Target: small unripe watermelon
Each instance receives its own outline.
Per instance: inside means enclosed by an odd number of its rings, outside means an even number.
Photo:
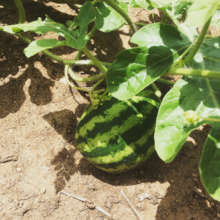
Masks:
[[[77,143],[77,147],[84,157],[99,169],[112,173],[118,173],[126,171],[135,167],[147,159],[154,150],[154,140],[153,136],[157,112],[157,108],[145,100],[141,99],[134,100],[130,104],[118,100],[112,97],[110,97],[95,109],[90,106],[80,119],[76,131],[75,139]]]

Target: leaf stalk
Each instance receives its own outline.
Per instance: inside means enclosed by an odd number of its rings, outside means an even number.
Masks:
[[[14,4],[15,4],[18,10],[19,20],[18,18],[18,23],[24,23],[26,19],[25,8],[24,10],[23,4],[21,0],[14,0]]]
[[[123,9],[119,7],[117,3],[113,0],[103,0],[105,3],[111,7],[123,17],[126,21],[130,27],[133,33],[135,33],[137,31],[137,27],[136,26],[132,21],[128,15]]]
[[[173,68],[175,69],[171,69],[168,73],[165,74],[166,76],[171,75],[176,75],[193,76],[198,76],[210,78],[216,78],[220,79],[220,72],[216,71],[214,71],[203,69],[205,70],[201,69],[197,69],[185,68]]]
[[[103,65],[103,63],[96,58],[86,47],[82,49],[82,50],[88,58],[92,60],[94,65],[98,67],[103,73],[106,73],[107,72],[107,68]]]
[[[200,34],[198,38],[192,46],[190,51],[188,55],[187,55],[183,61],[184,61],[184,64],[188,64],[193,58],[198,51],[201,45],[202,44],[208,30],[209,26],[211,22],[211,17],[204,25]]]

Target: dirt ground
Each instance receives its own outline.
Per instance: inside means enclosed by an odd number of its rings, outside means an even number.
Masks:
[[[60,192],[74,194],[86,198],[112,215],[115,220],[132,220],[137,218],[122,195],[121,190],[125,193],[143,220],[215,220],[220,219],[220,205],[209,197],[204,191],[201,185],[198,174],[198,166],[202,143],[206,135],[206,129],[200,129],[193,133],[186,143],[178,157],[171,164],[165,164],[155,155],[141,167],[128,173],[117,175],[110,175],[96,169],[85,160],[76,149],[74,145],[74,133],[77,121],[89,102],[84,95],[76,91],[70,91],[69,87],[59,81],[63,74],[63,66],[40,54],[27,60],[23,54],[26,44],[14,37],[1,32],[0,37],[0,220],[97,220],[111,219],[93,207],[94,205],[79,201]],[[64,22],[71,17],[72,10],[66,5],[52,3],[44,4],[40,1],[25,4],[29,21],[46,14],[57,21]],[[111,61],[115,53],[127,45],[126,26],[124,31],[111,34],[95,34],[97,53],[101,51],[103,60]],[[0,5],[0,24],[11,24],[16,23],[17,13],[14,8],[4,8],[4,0]],[[135,20],[146,20],[146,11],[131,11]],[[74,52],[65,47],[64,49],[55,51],[59,54],[65,54],[65,57],[71,58]]]

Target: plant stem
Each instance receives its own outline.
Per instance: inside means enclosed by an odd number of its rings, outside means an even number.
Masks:
[[[208,121],[213,122],[220,122],[220,118],[204,118],[202,119]]]
[[[45,50],[41,52],[45,54],[48,56],[53,59],[66,65],[76,65],[80,66],[85,65],[95,65],[95,63],[91,60],[79,60],[71,59],[73,60],[69,59],[64,59],[47,50]],[[31,43],[31,40],[22,34],[19,34],[18,32],[17,36],[23,40],[28,43]],[[99,61],[103,66],[106,65],[106,66],[111,64],[112,63],[104,62]]]
[[[82,91],[86,92],[90,92],[90,89],[86,88],[79,87],[75,85],[74,84],[74,83],[69,80],[68,71],[69,66],[67,65],[65,65],[64,72],[65,78],[68,83],[72,88]]]
[[[78,60],[64,59],[59,56],[58,56],[51,52],[47,50],[43,50],[45,51],[41,51],[45,54],[51,58],[59,62],[61,62],[66,65],[79,65],[77,66],[86,65],[93,65],[93,64],[92,60]]]
[[[86,55],[88,58],[92,60],[94,65],[98,67],[103,73],[106,73],[107,72],[107,68],[104,66],[102,62],[98,60],[95,56],[93,56],[91,52],[85,47],[85,48],[82,49],[82,50]]]
[[[68,73],[73,80],[81,82],[88,82],[95,81],[101,79],[103,79],[104,78],[106,74],[102,73],[97,74],[89,77],[82,77],[74,73],[74,72],[71,67],[68,67],[67,72],[68,70]]]
[[[220,79],[220,72],[216,71],[198,69],[184,68],[178,68],[171,70],[167,73],[165,74],[166,76],[171,75],[176,75],[193,76],[198,76],[210,78],[216,78]]]
[[[189,53],[185,58],[184,60],[184,64],[188,64],[193,58],[198,51],[204,39],[209,27],[211,21],[211,17],[204,25],[200,34],[198,38],[194,43],[192,46],[192,47]]]
[[[26,19],[25,10],[23,6],[22,0],[14,0],[14,4],[15,4],[18,10],[19,18],[18,23],[24,23],[24,22]]]
[[[117,3],[113,0],[103,0],[105,3],[111,7],[117,12],[126,20],[130,27],[133,33],[137,31],[136,25],[134,24],[128,15],[123,9],[119,7]]]
[[[160,99],[162,95],[161,91],[159,89],[155,83],[152,83],[151,85],[154,91],[155,91],[155,95]]]
[[[92,29],[91,30],[88,34],[87,36],[89,40],[92,36],[93,36],[96,30],[96,25],[93,25]],[[81,59],[80,58],[82,54],[82,51],[80,51],[82,50],[78,51],[77,55],[75,56],[75,60]]]
[[[172,85],[170,86],[174,85],[174,82],[171,81],[166,79],[160,78],[157,80],[157,82],[162,83],[168,85]]]

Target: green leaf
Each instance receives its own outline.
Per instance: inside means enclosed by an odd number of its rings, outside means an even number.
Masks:
[[[183,52],[191,43],[190,41],[173,26],[172,25],[157,23],[153,23],[155,24],[150,24],[145,26],[140,29],[133,35],[131,39],[131,43],[137,44],[139,46],[145,47],[149,48],[153,46],[162,46],[167,47],[174,52],[172,53],[175,54],[179,54]]]
[[[204,25],[213,15],[217,9],[220,3],[219,4],[219,0],[208,0],[210,1],[204,0],[194,0],[194,1],[191,7],[189,8],[187,17],[185,22],[184,22],[187,26],[200,27]]]
[[[216,10],[216,11],[213,16],[211,24],[211,26],[219,30],[220,28],[220,10]]]
[[[97,29],[103,32],[110,32],[119,29],[125,22],[124,18],[117,12],[105,3],[101,2],[100,2],[96,4],[96,10],[97,12],[95,21]],[[120,2],[119,5],[125,12],[128,12],[128,9],[127,4]]]
[[[217,38],[210,38],[206,39],[193,59],[189,65],[191,67],[195,69],[201,69],[201,70],[205,69],[219,72],[220,68],[220,37],[215,37]]]
[[[173,15],[177,15],[182,13],[185,12],[185,8],[186,9],[191,5],[194,0],[146,0],[149,4],[150,5],[155,8],[162,8],[171,10],[171,11]]]
[[[130,2],[130,6],[136,8],[140,8],[147,9],[148,10],[151,5],[146,1],[148,0],[131,0]]]
[[[56,22],[49,18],[46,18],[43,22],[40,18],[36,21],[30,22],[31,23],[18,24],[14,25],[2,26],[3,30],[4,31],[12,34],[16,34],[17,33],[13,30],[26,32],[30,31],[39,34],[43,34],[49,32],[53,32],[57,33],[61,36],[63,36],[66,40],[67,45],[73,48],[80,49],[81,49],[85,46],[87,42],[86,35],[80,34],[79,30],[75,30],[71,31],[64,25]]]
[[[200,171],[201,180],[205,188],[210,195],[215,199],[219,201],[220,201],[220,131],[219,133],[220,129],[219,123],[218,125],[214,126],[211,131],[208,137],[204,146],[203,147],[201,158],[199,171]]]
[[[39,39],[41,40],[36,40],[32,42],[24,49],[24,54],[25,52],[26,57],[30,57],[33,56],[38,53],[47,49],[56,48],[54,47],[64,46],[65,44],[65,42],[64,41],[60,41],[55,39]]]
[[[181,20],[182,16],[192,4],[193,0],[181,0],[179,1],[174,1],[174,5],[171,5],[172,9],[173,11],[174,9],[174,15],[178,17],[176,18],[180,17]]]
[[[96,15],[96,11],[95,7],[91,4],[91,2],[86,1],[80,9],[79,13],[77,17],[77,19],[80,29],[80,34],[85,34],[87,31],[88,25],[94,20]]]
[[[151,0],[148,2],[151,2],[152,6],[156,8],[165,8],[172,4],[173,0]]]
[[[149,49],[142,47],[139,47],[125,50],[118,54],[115,60],[109,68],[107,75],[107,87],[112,96],[120,100],[126,100],[131,98],[137,94],[160,77],[164,73],[168,70],[173,61],[172,53],[170,51],[167,47],[153,47]]]
[[[212,124],[213,118],[220,118],[220,80],[215,79],[209,80],[206,78],[187,78],[179,80],[169,92],[165,96],[161,104],[157,118],[156,124],[155,135],[155,147],[158,154],[160,158],[166,162],[171,162],[175,157],[185,142],[186,139],[190,133],[200,125],[206,123]]]

